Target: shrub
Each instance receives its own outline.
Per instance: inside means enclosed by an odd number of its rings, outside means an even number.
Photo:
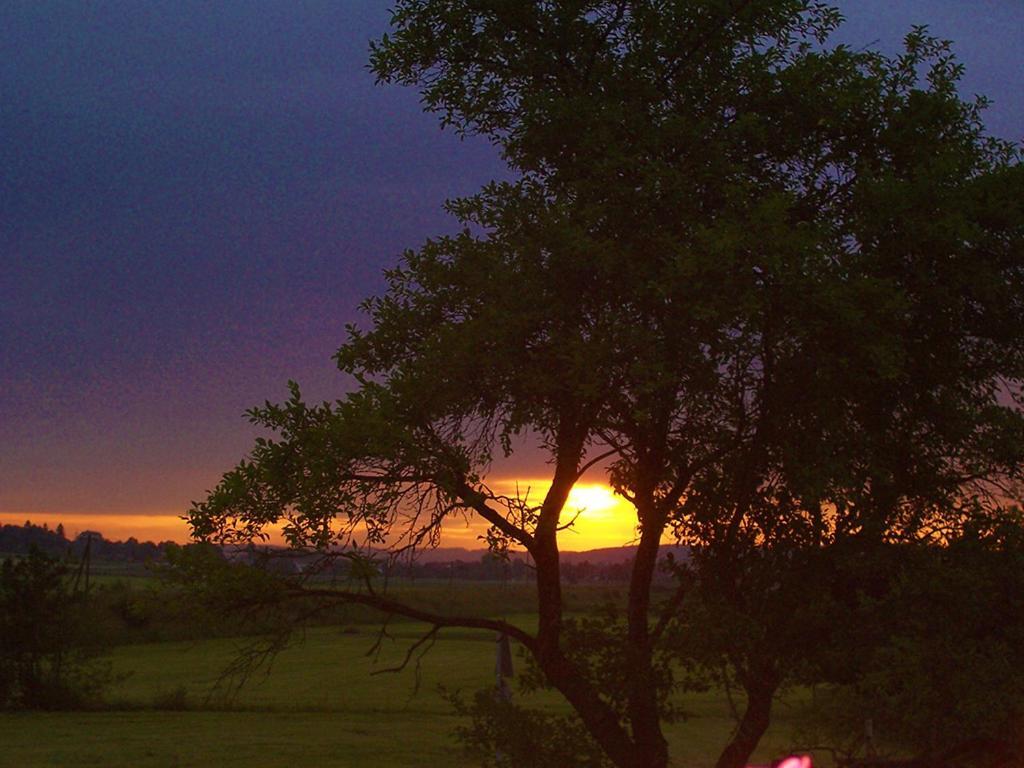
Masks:
[[[89,631],[84,595],[71,589],[68,584],[66,566],[34,548],[25,558],[4,560],[0,569],[0,709],[27,708],[50,709],[83,708],[95,702],[101,689],[110,679],[110,668],[97,659],[101,648],[95,636]]]

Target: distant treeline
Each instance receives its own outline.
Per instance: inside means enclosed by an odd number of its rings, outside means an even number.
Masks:
[[[505,560],[489,552],[457,549],[449,550],[439,549],[431,552],[429,557],[409,561],[399,561],[390,565],[389,574],[407,578],[533,581],[534,571],[528,556],[522,552],[511,552]],[[632,568],[635,546],[622,546],[579,552],[562,552],[560,570],[563,579],[569,584],[584,583],[619,583],[628,581]],[[660,564],[665,566],[669,556],[677,562],[686,562],[689,558],[689,549],[683,546],[667,545],[662,548]],[[667,567],[659,567],[654,575],[657,582],[672,582],[674,578]]]
[[[428,550],[426,560],[389,559],[383,552],[377,558],[368,553],[368,559],[359,566],[364,572],[369,567],[377,577],[438,581],[490,581],[533,582],[535,571],[526,553],[509,553],[507,559],[486,551],[448,550]],[[334,557],[315,552],[298,553],[273,546],[252,547],[224,550],[224,558],[237,563],[247,563],[257,568],[284,576],[311,575],[315,578],[332,580],[352,578],[352,561],[338,552]],[[561,566],[562,578],[569,584],[625,583],[632,569],[633,547],[623,547],[589,552],[571,552]],[[669,567],[660,567],[654,576],[657,583],[670,583],[674,580]],[[677,557],[682,547],[669,547]],[[662,558],[661,565],[666,566],[666,558]]]
[[[503,580],[520,581],[533,581],[534,571],[525,558],[513,558],[506,562],[486,553],[482,553],[476,561],[456,560],[446,562],[398,563],[391,567],[389,574],[405,578],[441,580],[445,579],[499,581]],[[561,570],[564,578],[570,584],[581,583],[624,582],[628,580],[630,565],[628,561],[616,563],[594,563],[584,561],[563,563]]]
[[[166,542],[158,544],[149,541],[141,542],[132,537],[125,541],[110,541],[104,538],[100,532],[84,531],[72,540],[67,538],[62,523],[52,530],[45,524],[39,526],[27,521],[23,526],[9,525],[0,526],[0,554],[26,555],[34,548],[52,557],[61,558],[68,556],[80,560],[88,547],[90,558],[100,561],[138,563],[162,559]]]
[[[27,521],[22,525],[0,525],[0,555],[26,555],[34,548],[54,558],[81,560],[88,549],[91,561],[112,563],[142,563],[163,560],[168,542],[139,541],[133,537],[125,541],[110,541],[97,531],[85,531],[68,540],[62,524],[53,529]],[[442,549],[429,551],[426,558],[409,561],[390,562],[382,556],[377,565],[378,575],[412,579],[488,581],[533,581],[533,570],[525,553],[511,553],[507,561],[485,551]],[[567,583],[616,583],[628,580],[633,552],[632,546],[563,554],[562,573]],[[300,573],[320,563],[321,554],[298,555],[276,546],[252,546],[225,551],[225,557],[236,562],[245,562],[286,575]],[[341,557],[331,568],[315,567],[323,577],[345,577],[349,569],[349,561]],[[679,559],[686,559],[685,547],[665,547]],[[659,569],[656,580],[670,581],[669,572]]]

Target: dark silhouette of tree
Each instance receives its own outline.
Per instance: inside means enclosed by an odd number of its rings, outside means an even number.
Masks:
[[[106,667],[94,662],[99,646],[98,638],[90,634],[82,613],[82,596],[70,590],[66,565],[33,548],[28,555],[17,560],[9,558],[0,563],[0,708],[75,708],[89,704],[109,677]]]
[[[22,526],[0,525],[0,554],[27,554],[34,548],[57,559],[71,556],[78,559],[82,558],[88,545],[92,556],[102,561],[142,563],[161,559],[166,543],[140,542],[133,537],[124,542],[107,540],[100,533],[93,531],[84,531],[71,542],[66,537],[61,523],[52,532],[44,526],[38,526],[28,521]]]
[[[535,565],[539,621],[536,635],[498,620],[432,615],[372,589],[326,590],[299,578],[274,593],[364,604],[433,624],[488,628],[515,638],[535,661],[540,681],[561,691],[602,754],[617,767],[660,767],[670,760],[661,722],[668,714],[680,633],[714,635],[723,615],[757,628],[724,652],[748,698],[739,728],[718,762],[721,768],[743,766],[769,723],[772,698],[798,659],[800,644],[782,620],[819,597],[810,576],[835,546],[868,549],[894,541],[943,536],[978,509],[998,509],[1022,466],[1024,424],[1019,408],[1024,359],[1021,226],[1024,183],[1015,147],[984,135],[980,102],[963,103],[955,91],[960,68],[946,44],[914,29],[898,58],[826,44],[840,17],[813,2],[494,2],[490,0],[403,0],[395,8],[392,34],[375,44],[371,66],[381,80],[414,85],[445,124],[495,141],[517,178],[447,205],[465,228],[458,234],[429,241],[387,273],[388,291],[364,304],[370,323],[350,332],[335,358],[356,388],[337,403],[306,404],[294,383],[289,401],[253,409],[251,420],[273,432],[188,515],[196,538],[230,544],[249,542],[280,522],[289,546],[363,563],[369,546],[396,555],[437,542],[444,520],[470,515],[488,522],[491,550],[525,549]],[[558,535],[568,494],[585,472],[599,470],[636,509],[638,536],[625,614],[583,626],[564,617]],[[550,488],[540,503],[496,493],[486,483],[490,463],[531,438],[550,465]],[[671,537],[693,548],[694,560],[671,600],[655,603],[652,590],[661,541]],[[717,610],[708,627],[690,622],[684,607],[695,582]]]
[[[1019,765],[1024,757],[1024,735],[1019,726],[1024,713],[1024,538],[1024,519],[1017,509],[996,518],[976,519],[943,547],[893,547],[872,559],[873,578],[880,587],[858,613],[862,625],[831,633],[829,653],[848,657],[844,663],[818,669],[817,682],[826,681],[817,704],[818,727],[847,749],[863,738],[863,723],[870,718],[878,742],[921,756],[920,764],[998,766]]]

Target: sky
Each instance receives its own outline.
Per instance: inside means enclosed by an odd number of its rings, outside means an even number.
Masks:
[[[312,399],[337,398],[347,386],[330,359],[363,298],[383,290],[381,271],[423,240],[454,228],[441,204],[506,174],[494,149],[481,140],[460,141],[422,110],[414,90],[378,87],[366,68],[368,42],[388,29],[387,0],[101,0],[7,0],[0,9],[0,522],[64,522],[70,533],[92,527],[113,538],[184,539],[187,529],[178,517],[248,451],[255,433],[242,414],[254,404],[287,397],[286,381],[296,378]],[[1017,141],[1024,136],[1024,0],[861,0],[840,4],[848,19],[839,39],[892,52],[912,24],[929,23],[934,34],[952,39],[967,69],[962,91],[994,99],[986,121],[993,134]],[[624,543],[630,533],[624,505],[597,490],[581,496],[590,513],[573,549]],[[529,479],[544,470],[529,457],[514,470]],[[448,543],[472,544],[474,531],[452,531]]]

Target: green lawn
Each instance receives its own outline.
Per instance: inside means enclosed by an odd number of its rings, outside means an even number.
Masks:
[[[433,765],[440,762],[453,767],[470,765],[453,749],[448,734],[452,719],[412,712],[390,714],[341,712],[134,712],[50,713],[0,716],[0,766],[103,766],[111,768],[175,768],[189,766],[242,766],[258,768],[397,766]]]
[[[243,642],[223,639],[189,643],[157,643],[119,647],[113,657],[114,669],[125,677],[111,688],[108,698],[116,710],[87,713],[0,714],[0,766],[138,766],[142,768],[173,766],[315,766],[332,767],[445,765],[454,768],[470,765],[450,735],[458,721],[438,691],[440,685],[467,691],[493,683],[494,643],[489,634],[455,630],[443,636],[421,663],[419,691],[414,690],[415,671],[411,667],[400,674],[371,674],[400,661],[418,629],[414,624],[396,624],[376,660],[366,655],[376,636],[368,626],[351,635],[331,626],[309,630],[304,641],[279,654],[268,674],[254,677],[231,703],[207,698],[211,686]],[[668,728],[676,765],[694,768],[709,766],[733,726],[720,695],[689,695],[684,703],[694,717]],[[788,739],[791,724],[782,712],[758,759],[779,755]],[[182,687],[189,711],[153,710],[154,702],[180,704]],[[533,699],[540,706],[555,708],[563,706],[553,694]]]

